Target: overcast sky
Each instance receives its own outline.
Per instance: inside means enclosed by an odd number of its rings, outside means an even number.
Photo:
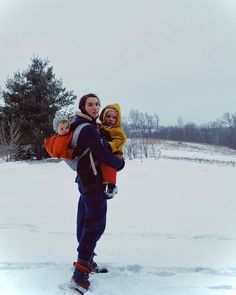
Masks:
[[[124,116],[132,109],[159,115],[161,124],[175,124],[180,116],[184,123],[191,122],[202,123],[221,118],[225,112],[236,113],[236,0],[96,0],[0,0],[0,86],[4,87],[6,79],[16,71],[27,69],[34,54],[42,58],[48,58],[57,78],[61,78],[65,87],[75,93],[79,97],[89,92],[94,92],[101,98],[102,106],[114,102],[120,103]]]

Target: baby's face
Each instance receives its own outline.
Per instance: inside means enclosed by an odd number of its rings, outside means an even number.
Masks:
[[[65,135],[69,133],[70,129],[69,123],[67,122],[60,122],[58,125],[58,134],[61,135]]]
[[[114,111],[111,110],[107,112],[104,118],[104,122],[103,123],[108,126],[112,126],[116,124],[117,120],[117,113]]]

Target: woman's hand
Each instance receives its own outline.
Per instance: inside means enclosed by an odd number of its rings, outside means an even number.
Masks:
[[[121,171],[125,166],[125,162],[124,158],[120,159],[122,160],[122,164],[120,168],[118,169],[117,170],[117,171]]]

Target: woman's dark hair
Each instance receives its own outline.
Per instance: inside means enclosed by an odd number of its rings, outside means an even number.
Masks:
[[[82,113],[87,113],[85,112],[85,108],[86,100],[90,97],[94,97],[98,99],[100,105],[100,99],[97,97],[98,96],[92,93],[88,93],[90,94],[87,94],[81,97],[79,103],[79,109],[80,109]]]

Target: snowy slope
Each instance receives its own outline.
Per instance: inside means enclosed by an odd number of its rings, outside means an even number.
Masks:
[[[86,294],[103,295],[152,295],[156,294],[171,295],[195,295],[236,294],[236,214],[235,181],[236,169],[235,165],[224,163],[235,161],[235,154],[226,149],[214,153],[211,148],[197,149],[198,145],[176,147],[172,144],[157,147],[162,150],[160,159],[136,160],[127,160],[126,168],[119,173],[118,183],[119,193],[115,199],[109,201],[107,230],[97,246],[97,262],[108,267],[110,271],[108,274],[95,274],[91,276],[91,290]],[[24,162],[20,163],[0,163],[1,184],[0,189],[0,232],[1,236],[0,249],[0,295],[47,295],[74,294],[65,287],[72,274],[72,263],[76,257],[75,223],[78,195],[73,173],[63,162],[56,163],[38,162]],[[198,158],[212,159],[216,162],[202,162],[186,160],[193,157]]]

